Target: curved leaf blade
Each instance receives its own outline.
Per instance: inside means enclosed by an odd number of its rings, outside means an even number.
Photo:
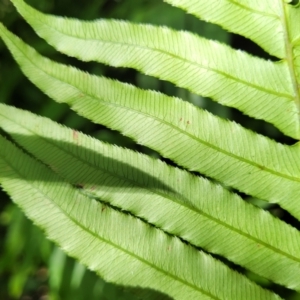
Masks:
[[[170,81],[199,95],[210,97],[224,105],[234,107],[253,117],[264,120],[273,124],[284,133],[296,139],[300,138],[300,126],[297,108],[295,104],[295,93],[287,62],[275,63],[254,57],[244,52],[234,50],[225,45],[196,36],[188,32],[179,32],[163,27],[135,24],[115,20],[111,21],[103,20],[88,22],[52,16],[40,13],[29,6],[22,0],[12,0],[20,13],[39,35],[58,50],[68,55],[76,57],[84,61],[97,61],[113,66],[134,68],[146,74]],[[285,112],[278,115],[278,111]]]
[[[245,129],[237,124],[223,120],[176,98],[171,98],[155,92],[141,90],[129,85],[88,74],[72,68],[55,63],[41,56],[9,32],[5,31],[7,35],[3,37],[15,58],[28,78],[49,96],[59,102],[68,103],[73,110],[95,122],[120,131],[124,134],[133,138],[139,143],[152,148],[190,170],[198,171],[225,183],[247,194],[279,204],[300,220],[300,209],[298,202],[300,195],[300,162],[298,158],[299,146],[288,147]],[[230,133],[229,139],[222,138]]]
[[[300,25],[300,9],[299,5],[295,7],[288,5],[285,11],[285,19],[287,24],[286,26],[288,30],[288,38],[290,43],[286,45],[287,51],[286,49],[287,55],[286,59],[289,66],[290,71],[292,80],[293,87],[297,96],[296,101],[297,108],[300,113],[300,29],[299,31]],[[298,116],[300,115],[298,112]]]
[[[176,238],[170,236],[129,215],[114,210],[81,194],[43,165],[23,153],[0,135],[0,181],[2,186],[33,221],[45,230],[48,236],[62,247],[68,254],[76,257],[107,280],[122,284],[152,288],[168,294],[177,299],[241,299],[246,296],[255,299],[280,299],[276,295],[255,285],[245,278],[211,257],[186,245]]]
[[[282,29],[282,23],[283,5],[287,6],[282,0],[278,1],[270,0],[259,1],[247,0],[214,0],[210,1],[192,0],[163,0],[166,2],[174,6],[179,7],[196,16],[203,20],[217,24],[229,31],[246,37],[252,40],[263,48],[267,52],[274,56],[281,58],[285,58],[285,47],[284,43],[285,37],[284,32]]]
[[[93,198],[99,198],[122,210],[126,210],[169,233],[177,236],[207,251],[221,255],[234,262],[243,266],[264,277],[293,289],[300,290],[300,275],[298,271],[300,267],[300,233],[295,229],[276,219],[269,214],[246,203],[237,196],[220,187],[213,184],[206,180],[192,176],[184,171],[170,167],[159,161],[131,151],[102,143],[77,131],[65,128],[47,119],[36,116],[30,113],[0,104],[0,125],[18,144],[40,160],[48,165],[69,182],[80,186],[80,190]]]

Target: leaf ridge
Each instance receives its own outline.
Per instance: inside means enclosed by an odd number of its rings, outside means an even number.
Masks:
[[[173,123],[163,118],[158,117],[145,111],[139,110],[132,107],[125,106],[120,103],[113,103],[108,100],[98,97],[94,92],[82,89],[79,85],[75,85],[67,80],[62,80],[67,78],[65,72],[59,72],[44,69],[46,68],[41,68],[41,64],[38,64],[36,60],[33,60],[25,53],[23,51],[22,47],[18,49],[25,54],[29,62],[35,66],[41,72],[52,77],[53,79],[58,80],[62,83],[67,85],[72,88],[77,89],[82,99],[84,95],[88,96],[88,100],[97,102],[100,101],[104,103],[109,106],[122,108],[124,110],[137,112],[140,114],[165,124],[184,135],[186,135],[190,138],[211,148],[232,157],[245,162],[256,167],[265,169],[263,170],[270,173],[275,175],[289,179],[293,181],[300,182],[300,178],[279,172],[275,170],[254,162],[241,156],[236,155],[229,151],[223,149],[205,141],[194,135],[184,129],[180,128]],[[85,78],[89,79],[87,74],[75,68],[68,66],[69,67],[56,63],[55,63],[46,58],[41,56],[40,58],[47,62],[52,64],[52,66],[65,71],[71,70],[76,73],[86,75]],[[91,81],[99,79],[97,83],[101,83],[103,81],[111,81],[104,77],[98,77],[90,74]],[[117,81],[113,81],[126,89],[128,87],[134,87],[129,84],[124,84]],[[71,104],[73,106],[77,99],[72,99],[70,102],[64,101],[63,102]],[[241,129],[243,129],[237,123],[231,122],[233,124]],[[178,101],[182,101],[180,98],[173,97],[174,100]],[[63,76],[58,76],[59,73],[63,73]],[[80,111],[76,111],[80,114],[83,113]],[[264,137],[266,141],[269,138]],[[82,116],[88,117],[86,114]],[[60,102],[62,101],[55,98]],[[156,93],[151,91],[150,93]],[[92,107],[90,111],[93,111]],[[196,107],[195,110],[199,110]],[[285,146],[286,150],[288,148]]]
[[[109,44],[118,45],[122,46],[142,49],[148,51],[161,53],[170,57],[168,58],[173,65],[175,65],[174,60],[175,59],[180,61],[191,66],[197,66],[201,69],[212,71],[234,81],[264,92],[268,94],[272,94],[275,96],[286,98],[293,101],[294,97],[290,93],[281,91],[277,91],[265,86],[265,82],[261,84],[257,83],[252,83],[241,78],[242,77],[232,75],[228,72],[222,71],[216,68],[211,67],[202,63],[197,62],[174,53],[159,48],[148,46],[143,46],[139,44],[126,43],[125,41],[120,42],[102,39],[101,42]],[[62,30],[55,28],[57,32],[73,38],[78,38],[78,34],[77,36],[75,32],[72,36],[72,34],[68,32],[66,33]],[[112,20],[118,23],[122,23],[126,24],[128,22],[124,21]],[[270,63],[261,59],[253,57],[253,59],[261,60],[262,63],[265,62],[268,64]],[[213,41],[207,40],[207,42],[215,43],[216,45],[220,43]],[[88,39],[95,42],[99,42],[99,40],[95,39]],[[147,55],[143,53],[142,60],[144,60]],[[192,90],[188,87],[184,87],[194,92],[198,92],[196,90]],[[164,79],[164,76],[157,76],[161,79]],[[221,46],[226,47],[230,50],[230,47],[223,45]],[[185,32],[181,32],[185,34],[190,34],[189,32]],[[159,28],[166,30],[168,29],[164,27]],[[54,28],[49,26],[49,30]],[[144,25],[148,27],[153,25]],[[170,72],[167,69],[166,74]],[[180,74],[180,70],[178,67],[178,71]],[[109,66],[111,64],[105,63]],[[128,67],[132,67],[130,64]],[[119,66],[118,64],[114,66]],[[144,71],[143,69],[139,71]],[[154,75],[150,73],[149,75]],[[204,38],[201,39],[205,40]],[[180,63],[177,64],[180,65]]]
[[[248,164],[255,166],[264,170],[265,171],[280,177],[284,177],[293,181],[300,182],[300,178],[295,175],[294,176],[286,174],[279,172],[274,169],[266,167],[259,163],[254,162],[241,156],[236,155],[233,153],[217,146],[202,139],[181,128],[177,126],[173,123],[164,119],[149,113],[146,111],[142,111],[135,108],[126,106],[119,103],[113,103],[100,97],[96,98],[96,95],[80,88],[66,81],[61,80],[61,78],[56,77],[52,74],[40,68],[40,65],[35,64],[36,67],[40,69],[41,72],[44,72],[44,74],[51,76],[55,79],[58,79],[60,82],[68,85],[72,88],[78,89],[81,96],[86,95],[91,103],[92,102],[99,103],[99,101],[104,102],[106,106],[118,107],[128,111],[132,111],[136,112],[140,115],[147,117],[160,122],[171,127],[171,128],[192,139],[228,156],[232,157],[245,162]],[[70,104],[73,106],[76,102],[77,98],[69,102],[63,101]],[[116,82],[119,84],[124,86],[124,88],[133,86],[126,84],[123,85],[121,82]],[[90,114],[86,115],[80,111],[76,111],[86,117],[89,117]],[[69,66],[68,68],[72,69],[77,72],[82,72]],[[104,76],[99,81],[99,82],[107,80]],[[231,123],[240,128],[239,129],[243,128],[233,122]],[[93,79],[98,79],[97,76],[91,76],[95,78]],[[181,99],[173,98],[177,100],[182,101]],[[30,62],[34,64],[33,60]],[[287,146],[285,146],[285,147],[287,151]],[[93,111],[92,107],[90,110]],[[266,140],[268,138],[264,137]]]
[[[48,200],[52,204],[54,204],[57,209],[68,218],[76,225],[93,236],[97,239],[101,240],[110,245],[135,258],[164,274],[169,276],[178,281],[193,288],[215,300],[221,300],[221,298],[218,298],[206,291],[201,289],[197,286],[185,281],[181,278],[167,272],[159,268],[155,265],[148,262],[148,261],[136,254],[127,250],[126,248],[122,247],[115,243],[110,240],[100,236],[86,226],[84,226],[71,215],[67,213],[64,209],[56,203],[50,200],[52,199],[40,189],[32,183],[31,189],[33,189],[43,196],[43,198]],[[15,171],[14,172],[18,174],[20,178],[24,178],[24,175],[11,164],[6,160],[6,163],[10,165],[8,166]],[[74,210],[75,202],[73,202],[73,207],[70,207],[70,211]],[[84,194],[81,194],[82,199],[84,196]],[[106,207],[106,210],[111,208]],[[2,138],[0,135],[0,142]],[[138,220],[142,223],[144,221]],[[146,223],[149,225],[151,224]],[[56,192],[59,193],[61,192]]]
[[[254,57],[244,52],[235,50],[220,43],[208,40],[187,32],[178,32],[164,27],[160,28],[155,26],[131,24],[127,22],[114,20],[110,21],[99,20],[92,22],[85,22],[45,15],[26,5],[21,0],[13,0],[14,4],[40,36],[63,53],[87,61],[93,60],[114,66],[131,67],[161,79],[170,81],[197,94],[210,97],[224,105],[235,107],[255,118],[262,119],[275,125],[286,134],[298,139],[300,135],[298,118],[295,111],[293,90],[288,78],[288,72],[286,64],[282,62],[278,64]],[[184,60],[168,63],[177,56],[189,59],[189,64]],[[247,62],[252,68],[246,72],[239,67]],[[262,110],[260,107],[262,103],[268,103],[268,110]],[[245,96],[242,98],[238,97],[242,90]],[[278,114],[279,109],[285,111],[285,114]],[[191,43],[195,45],[192,49],[187,46]],[[233,77],[223,76],[227,73]],[[85,51],[88,43],[89,51]],[[177,45],[171,48],[167,45]],[[250,84],[243,84],[249,80]],[[161,46],[163,41],[165,47]],[[195,63],[190,64],[194,59]],[[145,48],[140,48],[142,44]]]
[[[208,280],[211,275],[217,282],[221,281],[226,284],[230,293],[235,291],[233,299],[237,299],[241,296],[242,290],[246,295],[248,293],[257,299],[273,299],[277,299],[278,296],[262,289],[249,281],[242,276],[226,267],[212,257],[201,252],[196,251],[191,247],[185,245],[176,238],[167,236],[157,229],[152,228],[148,225],[127,215],[115,211],[106,207],[103,212],[101,204],[100,204],[78,193],[75,189],[70,187],[61,179],[59,179],[60,184],[56,184],[56,191],[49,189],[46,193],[42,191],[45,196],[43,197],[33,197],[31,188],[31,197],[29,197],[29,203],[25,204],[20,198],[24,198],[24,188],[18,196],[16,200],[14,196],[16,192],[10,191],[14,198],[21,206],[25,206],[25,211],[36,221],[45,229],[46,229],[52,226],[64,226],[66,222],[60,217],[60,223],[53,221],[52,215],[53,207],[61,211],[66,221],[70,218],[73,223],[79,222],[79,228],[84,228],[84,232],[86,231],[94,236],[99,240],[98,236],[115,225],[121,226],[125,224],[118,224],[111,221],[116,218],[122,220],[126,220],[129,227],[125,229],[130,231],[130,226],[134,225],[135,231],[130,232],[140,238],[139,242],[142,243],[145,237],[139,234],[146,234],[148,239],[152,240],[153,244],[147,244],[157,248],[163,240],[165,241],[165,247],[170,246],[169,252],[167,255],[169,259],[161,266],[169,267],[174,274],[180,274],[179,283],[187,282],[189,284],[185,284],[186,288],[193,288],[194,293],[198,292],[203,294],[201,296],[211,295],[211,299],[225,299],[226,297],[220,289],[213,284],[210,286],[205,282],[205,278],[199,278],[199,271],[191,264],[192,270],[183,269],[178,272],[176,264],[169,265],[171,257],[181,265],[184,263],[179,250],[186,250],[188,253],[190,264],[194,260],[198,267],[202,265],[201,271],[209,272],[211,274],[203,276]],[[86,237],[84,240],[80,239],[72,240],[71,244],[65,243],[64,250],[75,255],[71,248],[77,247],[81,244],[85,244],[84,248],[89,251],[84,251],[85,255],[98,251],[95,238],[88,241]],[[27,162],[30,162],[32,171],[39,175],[43,174],[42,178],[50,180],[55,180],[60,178],[52,173],[51,174],[49,169],[42,165],[38,168],[36,168],[36,162],[35,162],[27,156]],[[7,145],[11,144],[0,137],[0,143],[5,146],[0,149],[3,154],[3,151],[10,150],[9,156],[3,155],[1,161],[5,160],[6,165],[12,163],[11,156],[12,153],[16,154],[16,148],[12,150]],[[9,179],[5,178],[8,174],[6,169],[5,173],[1,173],[1,185],[11,190],[15,185]],[[44,204],[44,202],[39,201],[43,199],[51,202],[47,212],[48,215],[47,220],[43,220],[44,216],[41,212],[46,212]],[[97,266],[98,262],[91,263],[93,262],[86,257],[85,262],[93,269],[100,272]],[[30,185],[28,180],[23,180],[23,184],[30,186],[35,185],[38,187],[44,188],[46,187],[36,181],[32,181]],[[146,251],[141,245],[137,249],[149,259],[154,262],[153,258],[148,257],[152,251]],[[101,231],[98,225],[94,224],[97,220],[93,218],[96,217],[95,210],[101,213],[102,219],[101,217],[102,222],[99,221],[99,214],[98,217],[98,224],[102,226]],[[119,238],[123,238],[123,232],[116,232],[116,237],[113,238],[117,242]],[[176,291],[170,292],[170,285],[165,281],[164,288],[174,295]],[[191,294],[180,297],[180,295],[175,295],[175,298],[182,299],[190,299]],[[36,208],[34,208],[30,211],[31,207],[38,203],[41,209],[37,214]],[[127,243],[127,246],[131,254],[133,246]],[[202,287],[196,285],[197,281],[202,285],[205,292],[205,295],[202,291]],[[72,201],[64,201],[61,199],[69,199],[73,194]],[[54,195],[59,197],[58,202],[57,202],[53,199]],[[69,235],[66,235],[64,240],[70,241]],[[19,179],[27,179],[26,173]],[[70,237],[75,230],[74,229],[70,228]],[[61,237],[60,239],[57,235],[55,239],[62,243]],[[113,243],[112,239],[103,238],[111,243]],[[154,266],[160,265],[162,261],[160,260]],[[198,274],[198,280],[192,278]],[[237,286],[238,281],[243,286],[241,287]],[[111,219],[102,220],[106,216]],[[126,274],[126,279],[128,283],[128,274]],[[19,149],[17,154],[21,157]],[[150,287],[156,284],[151,283],[150,283]],[[51,214],[48,213],[49,209],[51,209]],[[161,286],[159,290],[164,290]],[[143,277],[145,276],[145,272],[143,272]],[[220,277],[219,272],[223,274]],[[142,285],[145,286],[145,280]],[[13,171],[11,167],[9,171]],[[68,198],[64,198],[67,194]],[[89,205],[85,205],[87,201]],[[175,288],[173,284],[171,288]],[[52,238],[54,238],[50,231]],[[158,240],[161,242],[157,244]],[[37,190],[41,193],[40,189]],[[59,234],[60,230],[56,233]],[[89,242],[87,247],[86,243]],[[20,181],[18,185],[20,187]],[[95,260],[95,257],[91,258]],[[59,202],[60,204],[57,208]]]
[[[294,61],[293,44],[289,32],[292,32],[291,31],[288,27],[287,15],[288,13],[289,6],[285,6],[283,2],[281,0],[282,17],[283,31],[285,42],[285,47],[286,57],[285,59],[287,63],[293,88],[294,92],[294,98],[295,104],[297,108],[298,114],[298,121],[300,124],[300,102],[299,85],[299,81],[297,80],[296,69],[294,66],[295,60]]]
[[[113,192],[109,192],[105,188],[105,194],[101,190],[101,184],[108,179],[103,179],[101,171],[120,178],[122,182],[118,182],[118,190],[126,186],[125,180],[132,182],[127,172],[120,172],[117,167],[109,166],[103,169],[105,165],[97,161],[97,157],[87,158],[91,155],[83,149],[77,148],[77,142],[80,141],[81,147],[90,143],[95,150],[100,153],[108,154],[112,157],[119,157],[121,149],[110,147],[80,133],[76,131],[76,140],[72,139],[74,135],[71,130],[58,125],[46,119],[37,116],[35,122],[29,121],[30,114],[1,104],[1,114],[0,123],[2,128],[23,147],[48,165],[55,165],[56,172],[70,182],[82,182],[82,191],[91,198],[100,199],[122,209],[126,210],[169,233],[177,236],[187,241],[193,245],[203,247],[213,253],[224,255],[224,249],[207,246],[191,233],[200,230],[204,232],[212,232],[212,227],[220,225],[218,229],[219,236],[223,235],[221,227],[227,228],[226,237],[227,243],[231,243],[236,232],[235,241],[238,236],[243,237],[240,242],[246,248],[246,239],[251,243],[247,246],[259,245],[270,251],[270,255],[276,253],[281,257],[286,257],[288,264],[296,263],[298,266],[300,261],[297,257],[300,240],[295,234],[293,237],[291,228],[280,227],[272,218],[267,220],[271,222],[273,231],[291,237],[280,242],[278,238],[273,240],[271,233],[259,235],[245,227],[244,231],[237,228],[243,228],[239,220],[233,221],[226,218],[227,210],[235,209],[242,219],[244,215],[251,213],[251,220],[260,227],[264,226],[260,219],[261,213],[267,218],[265,213],[253,210],[253,215],[249,209],[250,205],[240,206],[241,199],[236,195],[229,195],[235,203],[232,207],[227,207],[229,203],[220,204],[219,201],[228,201],[222,198],[230,193],[223,190],[215,194],[217,186],[211,185],[211,199],[218,199],[214,205],[219,205],[219,209],[225,212],[222,216],[208,206],[202,204],[193,196],[186,195],[186,200],[183,196],[185,191],[172,190],[173,185],[169,179],[164,182],[170,188],[166,190],[149,189],[153,184],[144,183],[143,189],[150,191],[149,199],[154,200],[154,194],[161,197],[151,204],[164,215],[164,220],[170,216],[176,224],[186,224],[187,220],[197,219],[202,215],[203,219],[196,223],[190,224],[194,229],[189,228],[188,235],[183,228],[178,225],[174,227],[167,222],[161,222],[160,216],[151,216],[152,212],[147,209],[148,198],[142,203],[138,198],[133,206],[126,201],[114,200]],[[165,170],[166,165],[148,159],[144,156],[122,149],[123,162],[132,165],[127,156],[138,165],[142,165],[140,161],[147,160],[153,164],[150,169],[146,164],[141,167],[148,174],[155,174],[155,170]],[[197,186],[202,185],[210,186],[207,181],[198,179],[183,171],[169,169],[165,176],[179,178],[186,177],[190,189],[199,196],[207,197],[207,191],[201,189],[197,191]],[[258,256],[244,266],[266,277],[266,273],[261,273],[261,269],[254,267],[258,261],[264,260],[264,256]],[[34,144],[30,144],[17,135],[21,134],[27,136],[31,135],[39,138]],[[54,138],[63,141],[73,143],[76,147],[72,148],[64,147],[59,147],[59,142],[55,142]],[[240,264],[244,265],[243,258],[238,258],[234,249],[229,259]],[[58,148],[62,152],[67,152],[68,156],[75,157],[72,161],[69,157],[55,154]],[[72,174],[68,174],[64,165],[72,165]],[[131,188],[141,186],[141,182],[135,179]],[[181,215],[175,214],[180,206],[186,208]],[[134,188],[135,192],[140,194],[144,199],[147,194]],[[276,282],[287,284],[288,280],[275,279]],[[167,200],[171,200],[170,206],[163,208]],[[91,176],[98,179],[90,183]],[[75,166],[81,159],[83,164]],[[163,173],[158,180],[163,180]],[[210,199],[202,200],[210,203]],[[133,197],[126,192],[127,197]],[[40,141],[44,140],[43,147]],[[51,144],[50,148],[44,145]],[[116,171],[113,175],[110,170]],[[206,222],[210,219],[211,225]],[[257,220],[255,215],[260,216]],[[3,120],[10,120],[8,123]],[[83,166],[88,164],[88,168]],[[145,209],[140,208],[145,205]],[[275,278],[272,273],[271,278]]]
[[[98,101],[104,102],[106,105],[110,106],[119,107],[126,110],[136,112],[140,115],[145,116],[169,126],[173,129],[188,137],[217,151],[223,153],[227,156],[231,157],[244,162],[255,167],[262,169],[267,172],[276,176],[285,178],[296,182],[300,182],[300,178],[295,175],[294,176],[282,173],[277,171],[245,158],[241,156],[236,155],[217,146],[204,140],[177,126],[173,123],[161,118],[143,111],[141,111],[131,107],[123,106],[119,104],[112,103],[101,98],[95,98],[95,95],[89,94],[81,90],[82,93],[89,97],[89,102],[96,101],[94,102],[99,103]],[[182,144],[181,152],[187,151],[186,147]],[[88,117],[91,114],[82,114],[82,116]],[[81,114],[80,110],[76,111]],[[112,127],[113,130],[116,127]],[[138,142],[140,141],[135,139],[136,141]],[[118,129],[121,130],[123,129]]]
[[[156,190],[155,193],[176,203],[187,208],[195,211],[195,212],[203,215],[209,219],[211,219],[217,223],[234,231],[248,238],[265,245],[267,247],[271,248],[277,252],[281,253],[287,256],[300,263],[300,258],[295,257],[281,250],[277,247],[275,247],[240,230],[230,225],[225,222],[210,215],[199,209],[193,205],[188,205],[187,202],[178,202],[175,197],[171,197],[168,193],[162,191]],[[61,147],[55,142],[45,138],[41,135],[29,128],[26,128],[26,130],[37,136],[45,141],[45,143],[49,143],[55,148],[57,148],[62,151],[75,158],[83,163],[88,165],[96,171],[101,170],[104,172],[119,178],[120,180],[125,181],[130,181],[134,186],[138,186],[144,189],[148,189],[149,192],[153,193],[152,189],[148,186],[143,185],[139,182],[127,177],[124,179],[119,173],[111,171],[98,165],[96,166],[91,163],[75,153]],[[9,114],[1,113],[6,111],[4,105],[0,103],[0,107],[2,107],[2,110],[0,110],[1,117],[6,119],[17,125],[16,120],[11,118]],[[61,172],[61,170],[55,169],[57,174],[58,174],[67,180],[70,179],[64,176]],[[88,190],[84,192],[93,197],[96,197],[95,193]],[[2,124],[2,129],[6,129],[9,134],[9,128],[1,122],[0,118],[0,124]],[[83,137],[85,135],[83,133],[77,132],[78,135]],[[18,143],[19,140],[12,136]],[[23,130],[25,126],[23,123]],[[43,156],[43,161],[45,158]],[[20,145],[24,146],[23,144]]]
[[[248,194],[270,201],[279,203],[296,217],[300,218],[300,208],[296,205],[298,196],[300,192],[298,182],[289,179],[290,175],[297,177],[300,168],[296,159],[287,165],[287,157],[291,158],[298,153],[292,151],[292,148],[278,144],[262,136],[253,134],[235,123],[222,120],[196,108],[175,98],[169,98],[158,93],[136,89],[129,85],[89,75],[74,68],[63,66],[40,56],[31,48],[24,45],[24,54],[26,58],[29,54],[31,59],[23,61],[19,53],[15,53],[15,57],[26,75],[48,95],[56,101],[69,103],[75,111],[97,123],[104,124],[110,128],[119,130],[124,134],[130,136],[141,144],[149,146],[183,166],[191,170],[196,170],[215,178]],[[173,145],[163,147],[167,136],[175,136],[174,127],[169,127],[159,135],[155,132],[155,137],[151,135],[149,130],[149,136],[145,136],[141,131],[144,125],[140,128],[136,127],[136,122],[143,122],[140,114],[146,110],[146,114],[151,114],[151,125],[157,127],[160,133],[166,119],[184,129],[176,132],[183,133],[182,137],[183,145],[187,141],[192,142],[188,134],[202,136],[213,144],[218,145],[221,141],[216,137],[221,134],[235,133],[231,139],[239,137],[239,141],[233,139],[230,145],[226,139],[221,146],[229,149],[227,157],[226,167],[222,161],[222,173],[219,167],[215,170],[210,166],[204,164],[195,158],[195,152],[199,150],[199,143],[194,143],[190,148],[185,150],[190,156],[178,155],[177,147],[178,141]],[[277,174],[267,173],[275,176],[269,182],[270,188],[266,189],[257,178],[257,172],[267,177],[265,169],[269,165],[273,169],[282,172],[287,176],[276,177]],[[236,159],[231,153],[236,153],[242,157],[247,157],[259,163],[259,168],[248,163],[240,171],[240,179],[233,175],[233,169],[235,164],[241,165],[245,161]],[[140,96],[169,104],[172,107],[161,108],[162,112],[158,110],[155,106],[141,105],[141,101],[133,101]],[[207,155],[215,155],[219,158],[210,161],[217,166],[220,162],[222,152],[210,147],[212,152]],[[100,102],[93,106],[91,98],[99,98],[99,100],[113,102],[99,109]],[[124,112],[118,111],[119,120],[116,119],[117,111],[113,111],[113,119],[110,111],[106,111],[110,107],[121,107]],[[189,117],[193,122],[198,122],[198,126],[189,127],[189,123],[180,124],[180,119],[188,120]],[[205,132],[200,131],[206,123],[216,129],[213,134],[209,128],[205,127]],[[249,144],[251,152],[247,152],[240,147],[243,143]],[[47,78],[48,84],[44,86],[43,73],[52,76]],[[53,87],[49,86],[50,79],[54,76]],[[251,181],[258,186],[254,189],[252,187]],[[33,66],[39,66],[33,74]],[[152,117],[160,116],[160,122]],[[84,95],[91,93],[92,97],[84,97]],[[135,107],[138,108],[138,114],[134,114]],[[126,122],[119,121],[125,116]],[[271,161],[269,155],[277,162]],[[154,134],[156,128],[151,128]],[[131,94],[133,100],[128,99]],[[169,115],[170,108],[173,113]],[[64,82],[65,86],[59,86]],[[125,104],[127,108],[122,108]],[[95,110],[100,112],[95,114]]]
[[[174,6],[179,7],[201,19],[220,25],[227,30],[249,38],[256,43],[266,51],[272,55],[280,58],[284,58],[284,46],[282,41],[282,37],[280,17],[281,12],[279,3],[271,0],[259,1],[238,1],[240,2],[229,0],[212,0],[208,2],[203,0],[163,0],[166,2]]]
[[[251,5],[242,4],[240,0],[240,2],[238,2],[235,0],[225,0],[248,11],[252,12],[256,14],[260,14],[264,16],[267,16],[272,17],[278,19],[278,14],[277,16],[274,11],[274,13],[269,13],[265,11],[261,10],[255,8],[250,6]],[[249,4],[252,2],[248,3]]]

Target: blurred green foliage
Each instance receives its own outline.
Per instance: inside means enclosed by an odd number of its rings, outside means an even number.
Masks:
[[[6,300],[15,299],[49,299],[53,300],[84,299],[141,299],[135,291],[107,283],[66,255],[43,236],[43,232],[33,225],[11,201],[4,192],[0,191],[0,299]],[[113,18],[160,25],[164,25],[177,29],[188,30],[200,35],[226,43],[230,43],[234,47],[246,50],[254,54],[269,58],[261,49],[243,38],[231,35],[217,26],[200,21],[178,9],[165,4],[162,0],[89,0],[85,1],[65,0],[28,0],[28,3],[44,12],[87,20],[92,20],[98,18]],[[61,55],[36,36],[30,27],[22,20],[8,0],[0,0],[0,20],[11,30],[44,55],[54,60],[67,64],[71,64],[88,72],[113,78],[132,83],[146,89],[159,90],[166,94],[180,97],[212,112],[224,118],[233,119],[239,122],[244,126],[286,143],[291,142],[270,125],[246,117],[237,111],[217,104],[208,99],[190,93],[171,84],[146,75],[140,74],[133,70],[122,68],[117,69],[94,63],[84,63],[72,58]],[[72,112],[66,105],[57,104],[46,97],[25,78],[5,47],[0,40],[0,102],[6,103],[29,110],[108,142],[137,150],[151,155],[158,156],[154,152],[147,148],[136,145],[130,139],[104,127],[96,125]],[[287,299],[300,299],[299,295],[277,286],[272,285],[253,274],[245,273],[264,287],[273,289]],[[257,199],[247,199],[255,204],[270,210],[291,223],[295,222],[282,211]]]

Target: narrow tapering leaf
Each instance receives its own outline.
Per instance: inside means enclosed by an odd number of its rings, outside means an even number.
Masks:
[[[241,299],[246,296],[252,299],[280,299],[276,295],[257,286],[242,276],[211,257],[185,244],[177,238],[169,236],[163,232],[127,214],[116,211],[82,194],[59,177],[46,167],[23,153],[0,135],[0,182],[3,188],[34,222],[44,229],[49,238],[55,241],[69,254],[79,259],[91,269],[95,271],[107,280],[120,284],[153,289],[169,295],[176,299]]]
[[[163,0],[174,6],[182,8],[188,12],[206,21],[220,25],[230,32],[233,32],[251,39],[263,48],[270,54],[280,58],[284,58],[286,53],[285,43],[287,31],[284,27],[286,22],[285,17],[285,9],[287,9],[287,4],[282,0],[266,0],[262,1],[258,0],[214,0],[210,1],[200,0]]]
[[[300,267],[300,235],[298,231],[273,217],[269,214],[242,201],[239,197],[208,181],[191,175],[184,171],[170,167],[163,163],[132,151],[104,144],[79,132],[65,128],[47,119],[4,105],[0,105],[0,127],[4,130],[19,144],[29,152],[45,163],[71,183],[79,187],[81,191],[93,198],[99,198],[123,210],[129,211],[133,214],[164,230],[208,251],[221,255],[235,262],[268,279],[295,289],[300,290],[300,275],[298,271]]]
[[[39,55],[30,47],[2,27],[2,36],[24,72],[35,84],[56,101],[67,103],[80,114],[96,122],[118,130],[134,139],[139,143],[147,146],[156,150],[166,157],[191,170],[195,170],[217,179],[243,192],[271,202],[278,203],[296,217],[300,219],[300,208],[298,201],[300,194],[300,162],[298,156],[299,146],[288,147],[245,129],[237,124],[223,120],[195,107],[189,103],[154,92],[141,90],[129,85],[90,75],[70,67],[55,63]]]
[[[224,105],[235,107],[255,118],[262,119],[273,124],[286,134],[296,138],[300,137],[299,121],[297,108],[298,90],[295,90],[294,79],[290,72],[288,60],[277,63],[257,58],[241,51],[237,51],[217,42],[201,38],[188,32],[179,32],[163,27],[128,23],[123,21],[114,21],[104,20],[88,22],[46,15],[41,13],[27,5],[23,0],[12,0],[19,11],[41,37],[60,51],[85,61],[97,61],[114,66],[131,67],[161,79],[170,81],[197,94],[210,97]],[[248,31],[251,27],[246,27]]]

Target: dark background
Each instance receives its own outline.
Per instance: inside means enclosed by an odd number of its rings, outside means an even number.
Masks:
[[[65,300],[72,299],[136,299],[128,290],[105,282],[76,262],[68,257],[44,237],[43,233],[29,221],[0,189],[0,299],[6,300],[15,299]],[[98,18],[107,18],[126,19],[131,21],[164,25],[177,29],[185,29],[206,37],[230,44],[235,48],[246,50],[252,54],[274,60],[260,48],[248,40],[240,36],[230,34],[217,26],[203,22],[190,15],[159,0],[88,0],[84,1],[66,0],[28,0],[28,3],[44,12],[87,20],[92,20]],[[16,12],[14,8],[8,0],[0,0],[0,20],[12,31],[44,55],[62,63],[74,65],[91,73],[102,75],[138,85],[143,88],[159,90],[167,94],[180,97],[214,113],[225,119],[232,119],[250,129],[268,136],[282,143],[291,144],[295,141],[285,137],[275,128],[269,124],[249,118],[236,110],[219,105],[209,99],[198,96],[176,87],[171,83],[160,81],[155,78],[140,74],[131,69],[109,67],[94,63],[84,63],[60,54],[41,40]],[[137,150],[152,155],[158,155],[149,149],[135,145],[133,141],[121,135],[102,126],[96,125],[77,115],[65,105],[55,103],[31,84],[21,72],[2,42],[0,40],[0,102],[9,104],[29,110],[108,142]],[[300,299],[300,295],[282,287],[272,284],[257,276],[227,262],[230,265],[265,287],[274,290],[286,299]],[[299,223],[279,207],[242,195],[244,199],[271,211],[274,215],[299,228]]]

